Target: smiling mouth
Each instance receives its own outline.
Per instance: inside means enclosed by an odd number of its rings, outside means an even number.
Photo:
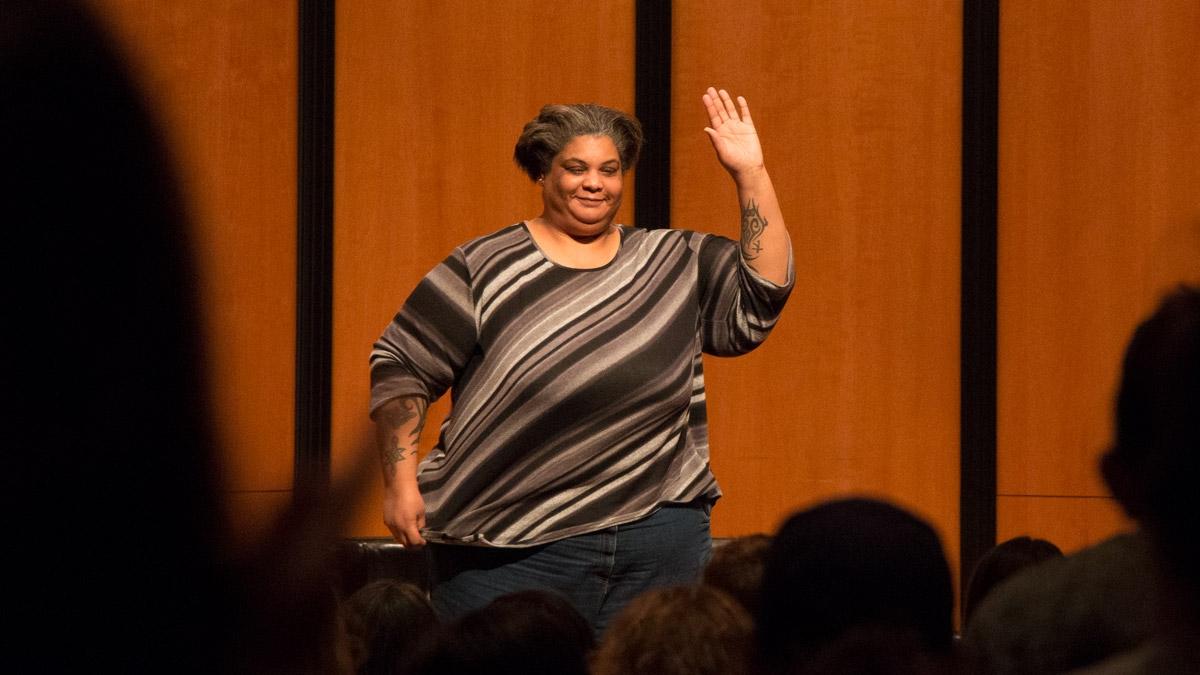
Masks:
[[[588,205],[594,206],[601,205],[605,204],[607,200],[603,198],[598,198],[578,197],[577,195],[576,199]]]

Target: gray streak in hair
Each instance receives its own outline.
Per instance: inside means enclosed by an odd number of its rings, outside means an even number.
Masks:
[[[621,111],[595,104],[551,104],[543,107],[536,118],[526,124],[514,148],[514,160],[531,179],[535,181],[546,174],[553,159],[577,136],[601,135],[609,137],[617,148],[622,172],[626,172],[636,164],[643,141],[641,125],[636,118]]]

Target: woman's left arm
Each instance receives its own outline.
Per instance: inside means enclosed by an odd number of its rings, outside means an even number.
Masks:
[[[702,98],[710,119],[710,126],[705,128],[720,162],[733,178],[736,184],[741,217],[740,253],[747,264],[763,277],[779,285],[786,284],[791,254],[790,240],[774,188],[764,164],[762,151],[757,132],[753,124],[747,102],[743,97],[737,97],[737,106],[727,92],[710,87]]]

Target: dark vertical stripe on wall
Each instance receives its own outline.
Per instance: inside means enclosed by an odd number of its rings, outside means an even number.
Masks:
[[[299,0],[298,163],[295,436],[295,497],[324,493],[328,485],[330,460],[333,246],[332,211],[333,199],[334,25],[334,0]]]
[[[634,219],[637,226],[644,228],[661,228],[670,226],[671,42],[671,0],[636,0],[635,69],[635,114],[643,125],[645,144],[636,170]]]
[[[963,0],[962,196],[961,308],[960,503],[961,584],[964,590],[977,560],[996,542],[997,362],[997,255],[999,0]]]

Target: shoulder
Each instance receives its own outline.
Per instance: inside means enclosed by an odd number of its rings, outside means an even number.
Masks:
[[[509,248],[529,241],[523,222],[517,222],[493,232],[470,239],[456,248],[456,252],[461,252],[464,257],[473,257],[481,255],[487,255],[492,252]]]
[[[702,274],[711,274],[717,271],[726,271],[734,269],[740,260],[738,243],[721,235],[682,229],[665,229],[644,230],[636,228],[628,228],[627,241],[648,258],[660,260],[664,257],[680,257],[687,258],[700,269]]]
[[[447,259],[448,264],[453,261],[462,266],[472,278],[476,271],[491,267],[497,262],[511,264],[515,259],[537,253],[536,249],[522,222],[518,222],[491,233],[473,238],[455,248]]]
[[[671,247],[685,247],[694,253],[698,253],[702,247],[707,242],[723,238],[705,233],[683,229],[666,228],[650,229],[623,226],[625,233],[626,242],[635,246],[652,248]]]
[[[522,223],[517,223],[485,235],[477,236],[457,246],[425,275],[423,283],[445,288],[459,286],[473,286],[479,281],[481,271],[504,267],[495,263],[511,262],[511,258],[505,257],[528,255],[529,251],[521,249],[524,246],[532,250],[532,245],[523,228]]]
[[[1064,557],[1046,561],[1021,572],[997,586],[992,594],[1013,607],[1026,606],[1037,598],[1044,602],[1046,598],[1073,600],[1079,588],[1128,588],[1132,581],[1142,588],[1141,572],[1149,562],[1144,539],[1140,534],[1121,534]]]
[[[967,629],[967,641],[984,647],[990,657],[1013,660],[1023,665],[1019,670],[1034,672],[1050,671],[1043,665],[1068,663],[1074,658],[1076,646],[1086,643],[1111,653],[1129,648],[1148,635],[1154,612],[1152,582],[1145,573],[1148,564],[1144,538],[1136,533],[1117,536],[1063,558],[1046,561],[1019,573],[999,584],[980,604]],[[1041,666],[1033,667],[1024,660],[1035,658]]]

